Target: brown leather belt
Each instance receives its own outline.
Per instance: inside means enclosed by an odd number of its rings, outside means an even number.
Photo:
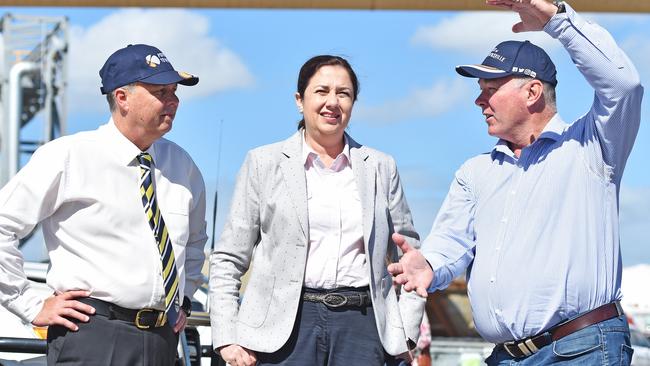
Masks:
[[[600,322],[623,315],[623,311],[618,301],[604,305],[557,325],[538,335],[517,341],[506,342],[502,344],[497,345],[498,348],[502,348],[514,358],[520,358],[529,356],[537,352],[541,348],[570,334]]]

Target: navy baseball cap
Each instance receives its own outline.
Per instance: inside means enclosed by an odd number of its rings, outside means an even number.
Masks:
[[[556,69],[554,64],[546,52],[541,48],[527,41],[505,41],[496,46],[480,65],[460,65],[456,67],[456,71],[462,76],[486,79],[492,79],[499,78],[511,75],[520,76],[527,76],[547,82],[555,86],[557,85],[556,73]]]
[[[176,83],[189,86],[196,85],[200,81],[198,77],[185,72],[179,72],[175,70],[167,58],[158,48],[143,44],[135,44],[118,50],[111,55],[109,57],[99,72],[102,84],[100,88],[102,94],[107,94],[119,87],[137,82],[160,85]]]

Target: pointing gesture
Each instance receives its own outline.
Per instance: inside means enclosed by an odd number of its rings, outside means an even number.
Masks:
[[[388,266],[388,271],[394,278],[394,283],[403,285],[404,290],[409,292],[415,290],[417,294],[423,297],[427,298],[427,290],[433,280],[433,272],[429,264],[424,257],[418,250],[411,247],[402,235],[395,233],[391,236],[395,244],[402,250],[403,255],[398,263],[393,263]]]

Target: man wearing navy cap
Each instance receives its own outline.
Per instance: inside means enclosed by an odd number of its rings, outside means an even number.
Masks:
[[[106,94],[112,117],[109,122],[95,130],[62,137],[40,147],[25,166],[0,192],[0,303],[28,323],[48,327],[47,364],[85,365],[174,365],[178,333],[185,327],[191,297],[202,281],[201,269],[204,261],[205,227],[205,188],[201,174],[189,155],[177,145],[161,137],[170,130],[179,104],[176,92],[178,84],[191,86],[198,83],[197,77],[174,69],[165,55],[155,47],[139,44],[125,47],[112,54],[100,70],[102,94]],[[43,233],[51,264],[46,281],[54,292],[44,299],[31,287],[24,274],[18,241],[29,233],[38,223],[42,223]]]
[[[489,135],[500,139],[491,151],[468,160],[458,170],[429,235],[422,245],[422,254],[412,249],[398,236],[394,238],[406,253],[400,262],[389,266],[396,282],[423,295],[448,286],[452,279],[467,270],[468,289],[476,330],[496,347],[486,362],[490,365],[629,365],[632,352],[626,318],[620,307],[621,261],[618,230],[618,196],[622,174],[639,128],[643,89],[636,68],[604,29],[585,20],[567,4],[532,0],[487,0],[488,4],[511,9],[519,14],[521,21],[512,28],[516,32],[542,30],[561,42],[584,77],[595,90],[593,103],[584,116],[568,125],[556,112],[555,88],[558,83],[554,64],[542,49],[528,42],[508,41],[497,44],[480,65],[460,65],[455,70],[461,75],[478,79],[480,93],[474,102],[482,111]]]

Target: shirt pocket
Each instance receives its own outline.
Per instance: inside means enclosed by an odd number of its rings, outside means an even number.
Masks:
[[[167,227],[167,230],[173,244],[182,246],[186,246],[189,236],[189,210],[186,208],[180,208],[176,207],[166,211],[163,215],[164,220]]]

